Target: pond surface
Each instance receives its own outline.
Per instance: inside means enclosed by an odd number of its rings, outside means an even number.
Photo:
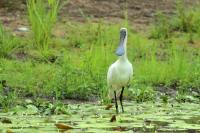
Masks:
[[[127,132],[163,132],[169,133],[170,132],[181,132],[179,133],[188,132],[200,132],[200,105],[192,103],[175,103],[171,104],[153,103],[139,103],[127,101],[124,103],[125,113],[119,113],[116,117],[116,121],[110,122],[111,118],[115,115],[115,109],[114,105],[110,110],[105,110],[106,106],[92,103],[77,104],[69,105],[68,112],[69,110],[69,114],[65,115],[44,115],[34,114],[34,109],[31,109],[32,113],[26,113],[21,111],[17,112],[0,113],[0,132],[4,133],[31,133],[35,132],[40,133],[46,133],[69,132],[118,132],[122,131]],[[64,126],[65,130],[58,129],[57,124],[61,126],[65,125]]]

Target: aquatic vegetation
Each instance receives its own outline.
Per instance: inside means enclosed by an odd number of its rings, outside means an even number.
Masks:
[[[105,106],[100,105],[91,103],[77,104],[73,104],[69,105],[69,110],[70,114],[66,115],[61,114],[48,116],[44,115],[38,115],[28,114],[19,116],[12,112],[4,113],[0,113],[0,131],[5,133],[8,129],[13,132],[34,132],[36,131],[53,133],[59,130],[61,131],[84,132],[107,132],[118,131],[151,132],[185,132],[192,131],[196,132],[200,131],[199,122],[200,114],[196,104],[188,103],[181,104],[177,103],[164,104],[147,102],[142,103],[130,102],[125,102],[126,109],[124,114],[115,115],[116,121],[110,122],[112,116],[115,109],[114,107],[109,110],[105,110]]]

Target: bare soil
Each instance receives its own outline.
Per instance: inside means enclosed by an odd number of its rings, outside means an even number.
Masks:
[[[123,20],[125,16],[125,13],[127,10],[128,14],[129,23],[138,29],[144,29],[147,25],[151,24],[154,19],[154,16],[157,11],[161,11],[169,15],[171,15],[175,13],[176,4],[177,0],[71,0],[67,3],[66,0],[62,0],[63,3],[65,3],[61,10],[59,14],[59,20],[67,20],[67,19],[84,22],[88,16],[91,20],[96,21],[100,19],[115,23]],[[9,0],[9,2],[5,0],[0,0],[0,20],[8,27],[9,27],[16,32],[18,32],[17,29],[22,26],[27,25],[27,17],[25,17],[26,11],[26,5],[24,0]],[[194,5],[200,2],[200,0],[185,0],[186,5]]]

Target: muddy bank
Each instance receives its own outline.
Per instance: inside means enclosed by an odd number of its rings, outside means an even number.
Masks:
[[[66,18],[66,17],[76,21],[83,21],[87,18],[84,17],[89,17],[94,20],[101,18],[105,19],[105,20],[113,22],[117,22],[123,20],[125,15],[125,11],[128,11],[128,17],[130,21],[131,24],[147,25],[152,22],[154,16],[157,11],[161,11],[165,13],[170,15],[175,13],[176,4],[177,0],[109,0],[111,1],[103,0],[71,0],[67,3],[66,0],[62,0],[62,3],[64,3],[64,5],[61,10],[59,15],[62,19]],[[5,0],[1,0],[0,3],[0,16],[2,20],[3,18],[1,17],[11,17],[18,16],[26,14],[26,4],[24,0],[11,0],[7,1]],[[185,0],[186,5],[195,5],[195,4],[200,2],[200,0]],[[21,19],[19,16],[17,19]],[[17,9],[17,14],[16,12]]]

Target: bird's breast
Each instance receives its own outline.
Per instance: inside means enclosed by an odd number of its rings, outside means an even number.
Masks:
[[[128,83],[130,79],[130,75],[129,71],[128,71],[125,69],[118,69],[116,72],[115,77],[115,81],[114,82],[115,86],[119,86],[116,88],[121,88],[122,86],[126,86]]]
[[[126,87],[128,84],[130,80],[132,73],[132,65],[128,62],[122,62],[118,61],[116,62],[109,68],[108,77],[108,85],[112,87],[114,89],[121,89],[122,87]]]

